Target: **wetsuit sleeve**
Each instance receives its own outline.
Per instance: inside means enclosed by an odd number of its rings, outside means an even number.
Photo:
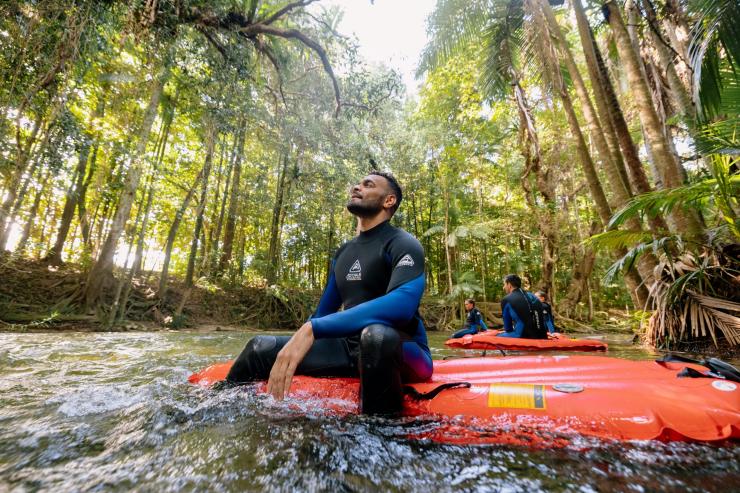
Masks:
[[[393,237],[384,250],[384,254],[392,267],[392,271],[386,294],[355,306],[349,309],[312,320],[313,331],[316,338],[329,337],[345,337],[357,333],[367,326],[376,323],[397,327],[406,325],[417,312],[425,288],[424,257],[423,248],[416,238],[408,234]]]
[[[556,332],[551,313],[548,313],[546,319],[546,326],[548,330],[548,332],[552,334]]]
[[[548,313],[546,324],[547,324],[548,332],[553,333],[557,332],[557,328],[555,327],[554,320],[554,316],[553,314],[551,305],[547,304],[547,315]]]
[[[315,338],[344,337],[358,333],[367,326],[376,323],[396,327],[404,325],[414,316],[418,308],[425,286],[424,274],[399,286],[392,291],[380,297],[365,302],[343,311],[334,313],[318,318],[312,319],[313,334]]]
[[[516,338],[521,337],[524,329],[524,323],[520,319],[517,313],[509,303],[506,303],[503,309],[504,333],[498,334],[498,337],[511,337]]]
[[[334,272],[334,260],[332,263],[329,278],[323,292],[317,308],[310,318],[311,320],[337,312],[342,303],[342,300],[337,285]]]

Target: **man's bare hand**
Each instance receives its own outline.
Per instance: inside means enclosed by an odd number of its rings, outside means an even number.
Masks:
[[[310,349],[314,341],[312,326],[310,321],[304,324],[291,338],[279,352],[270,372],[267,388],[267,392],[277,399],[282,400],[288,392],[296,369]]]

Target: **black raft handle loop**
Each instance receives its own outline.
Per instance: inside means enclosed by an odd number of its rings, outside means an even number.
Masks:
[[[680,378],[686,377],[697,378],[703,377],[708,378],[718,378],[740,383],[740,371],[730,364],[716,358],[711,358],[700,361],[670,353],[655,361],[663,366],[669,362],[675,362],[695,364],[706,368],[710,371],[706,373],[702,373],[696,370],[686,367],[677,376]]]
[[[445,390],[456,388],[470,388],[472,383],[464,382],[451,382],[449,383],[442,384],[427,392],[423,393],[410,386],[404,386],[404,394],[410,396],[411,399],[419,401],[426,400],[430,400],[436,397],[440,393]]]

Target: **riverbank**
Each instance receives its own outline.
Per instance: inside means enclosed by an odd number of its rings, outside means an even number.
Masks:
[[[24,259],[5,255],[0,258],[0,332],[96,331],[157,331],[171,329],[187,329],[209,332],[243,330],[293,330],[309,317],[318,302],[321,292],[270,286],[253,286],[231,285],[225,280],[218,285],[201,279],[191,288],[186,288],[179,279],[173,278],[163,299],[158,294],[158,273],[146,272],[132,280],[123,319],[110,323],[111,308],[100,308],[86,313],[83,306],[83,296],[86,280],[86,267],[79,264],[66,264],[56,267],[43,261]],[[565,326],[568,332],[587,333],[604,330],[612,332],[634,333],[639,321],[623,310],[597,311],[592,322],[570,320]],[[455,306],[442,298],[425,297],[421,309],[428,330],[446,332],[458,329],[462,323]],[[501,308],[497,302],[480,302],[479,306],[490,327],[501,324]],[[113,306],[117,287],[114,282],[104,294],[105,306]]]

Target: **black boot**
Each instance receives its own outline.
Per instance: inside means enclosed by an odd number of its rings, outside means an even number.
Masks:
[[[401,412],[403,401],[403,391],[400,371],[402,362],[402,341],[398,331],[390,327],[379,324],[374,324],[365,328],[362,332],[360,340],[360,396],[361,412],[365,414],[373,414],[394,415]]]

